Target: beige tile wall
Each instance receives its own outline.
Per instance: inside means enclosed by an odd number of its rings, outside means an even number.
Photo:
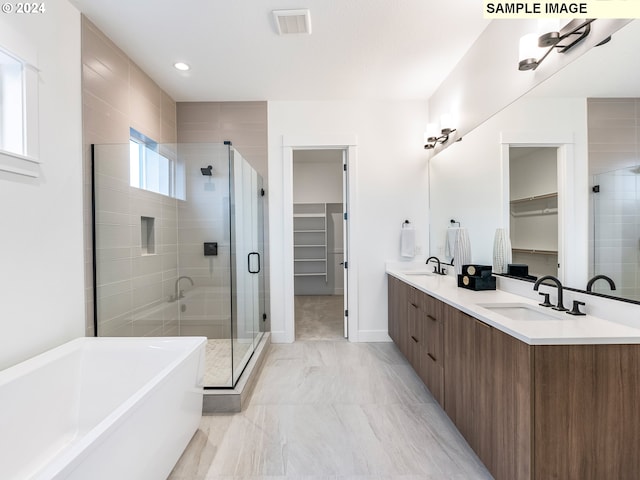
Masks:
[[[181,102],[177,104],[178,141],[182,143],[221,143],[225,141],[231,141],[233,145],[261,176],[267,184],[267,102],[261,101],[252,102]]]
[[[129,140],[129,128],[132,127],[160,143],[175,143],[177,138],[176,119],[176,103],[119,48],[84,16],[82,22],[83,139],[84,149],[85,261],[86,334],[94,335],[91,191],[91,144],[127,144]],[[103,178],[110,193],[103,192],[103,200],[111,202],[105,213],[105,223],[98,227],[108,232],[106,240],[116,242],[99,253],[103,256],[115,256],[119,258],[110,268],[109,286],[104,292],[114,292],[126,288],[134,294],[125,303],[121,293],[113,293],[113,298],[102,303],[106,309],[114,308],[107,318],[113,320],[124,307],[136,307],[135,302],[151,302],[171,281],[166,278],[174,267],[163,265],[172,240],[165,244],[164,251],[155,257],[141,258],[135,248],[139,248],[139,240],[135,233],[139,231],[140,211],[155,211],[161,232],[167,231],[166,225],[175,222],[175,200],[172,207],[157,195],[146,192],[128,192],[123,185],[117,185],[125,173],[110,171]],[[134,194],[141,195],[136,201],[138,212],[128,211],[129,196]],[[167,214],[171,209],[174,213],[173,221]],[[111,167],[117,169],[117,161]],[[128,243],[123,241],[128,235]]]
[[[254,101],[250,102],[177,102],[177,136],[179,144],[196,143],[221,143],[228,140],[262,177],[267,194],[268,174],[267,164],[268,144],[267,101]],[[265,283],[264,287],[265,309],[269,316],[269,258],[266,254],[263,263]],[[265,200],[264,219],[264,232],[265,252],[268,252],[268,232],[269,228],[267,202]],[[267,321],[262,324],[263,330],[270,331],[270,319],[268,315]],[[230,252],[228,248],[223,248],[220,253],[226,255]],[[198,264],[202,264],[202,260],[197,260]]]

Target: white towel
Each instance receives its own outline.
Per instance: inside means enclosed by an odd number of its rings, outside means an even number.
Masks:
[[[409,224],[403,224],[401,231],[401,253],[400,251],[402,257],[413,258],[415,255],[415,231],[413,227]]]
[[[471,248],[467,228],[458,228],[456,234],[453,259],[454,259],[454,266],[456,274],[461,274],[463,265],[471,263]]]
[[[450,260],[454,256],[456,237],[459,227],[451,227],[447,229],[445,244],[445,257]]]
[[[493,273],[507,273],[508,268],[508,264],[512,263],[512,250],[510,240],[504,228],[497,228],[495,234],[493,252]]]

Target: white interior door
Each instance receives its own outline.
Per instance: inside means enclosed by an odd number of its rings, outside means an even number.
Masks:
[[[343,150],[343,223],[343,239],[344,285],[344,337],[348,339],[348,271],[349,273],[348,266],[348,237],[349,231],[348,226],[349,222],[348,213],[348,181],[347,150]]]

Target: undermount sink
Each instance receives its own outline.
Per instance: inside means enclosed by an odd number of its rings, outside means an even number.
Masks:
[[[413,276],[434,276],[436,275],[432,272],[426,271],[407,271],[402,273],[406,274],[404,275]]]
[[[551,310],[544,309],[538,306],[524,303],[486,303],[477,305],[512,320],[527,321],[540,321],[563,320],[567,318],[565,314]]]

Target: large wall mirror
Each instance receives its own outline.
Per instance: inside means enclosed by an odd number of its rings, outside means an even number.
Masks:
[[[492,264],[494,237],[497,229],[507,229],[514,249],[514,263],[528,263],[533,275],[556,272],[566,286],[586,291],[589,279],[596,275],[606,275],[616,283],[613,292],[608,281],[598,280],[590,286],[593,291],[640,302],[640,69],[636,68],[637,49],[640,44],[640,21],[635,20],[615,33],[610,42],[594,48],[465,136],[463,140],[430,159],[430,254],[444,258],[447,233],[452,218],[468,229],[474,263]],[[518,172],[519,178],[509,178]],[[548,186],[537,188],[546,181]]]

